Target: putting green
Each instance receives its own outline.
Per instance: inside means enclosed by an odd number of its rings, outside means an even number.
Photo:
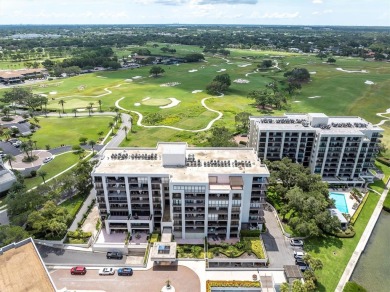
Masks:
[[[162,106],[167,105],[171,103],[171,100],[167,99],[147,99],[149,100],[142,101],[143,106],[144,105],[155,106]]]

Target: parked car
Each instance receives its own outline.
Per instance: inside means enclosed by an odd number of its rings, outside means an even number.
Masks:
[[[20,124],[25,123],[28,121],[25,119],[23,119],[17,122]]]
[[[291,239],[290,241],[290,245],[293,246],[303,246],[304,244],[305,243],[301,240],[297,239]]]
[[[99,275],[104,275],[102,276],[109,275],[114,275],[115,273],[115,269],[113,268],[106,267],[104,268],[99,269]]]
[[[296,261],[296,265],[299,266],[299,267],[302,272],[307,270],[310,269],[309,265],[307,264],[303,261]]]
[[[13,146],[17,148],[21,146],[22,142],[23,141],[18,140],[13,143],[12,144]]]
[[[83,266],[75,266],[77,267],[72,267],[70,271],[71,274],[74,275],[85,275],[86,273],[86,268]]]
[[[294,251],[294,258],[297,259],[303,259],[306,254],[304,252],[300,251]]]
[[[133,274],[133,272],[132,268],[119,268],[117,272],[118,272],[118,276],[132,276]]]
[[[0,151],[0,157],[3,158],[4,158],[7,154],[2,151]]]
[[[7,140],[8,142],[12,144],[17,141],[20,141],[16,138],[11,138]]]
[[[54,159],[54,157],[52,156],[50,157],[48,157],[43,160],[43,163],[47,163]]]
[[[107,252],[106,257],[108,259],[122,259],[123,257],[122,253],[118,252]]]

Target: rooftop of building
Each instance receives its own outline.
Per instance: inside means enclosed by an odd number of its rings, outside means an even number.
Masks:
[[[0,78],[11,78],[22,77],[27,74],[36,73],[46,72],[47,70],[44,68],[38,68],[34,69],[27,69],[9,70],[0,70]]]
[[[104,152],[100,161],[93,171],[96,174],[129,174],[170,175],[171,182],[193,182],[206,183],[210,174],[226,174],[230,175],[257,174],[269,176],[269,171],[264,163],[263,165],[251,148],[197,148],[187,147],[187,143],[159,143],[156,148],[107,148]],[[172,159],[179,164],[168,165],[166,155],[178,156],[178,160]]]
[[[17,243],[9,245],[0,249],[0,291],[6,292],[7,291],[56,291],[54,286],[34,244],[32,239],[30,238]]]
[[[384,131],[378,126],[374,125],[362,118],[357,116],[328,116],[322,113],[311,113],[305,114],[301,113],[295,114],[291,113],[287,113],[282,116],[253,116],[249,118],[259,124],[261,124],[261,128],[265,130],[299,131],[315,131],[324,134],[330,134],[335,135],[339,134],[344,135],[348,134],[360,136],[365,136],[364,131]]]

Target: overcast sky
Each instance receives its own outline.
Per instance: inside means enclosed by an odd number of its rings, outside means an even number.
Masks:
[[[390,26],[390,0],[385,0],[0,0],[0,24],[169,24],[173,23],[188,24],[263,24],[336,25],[363,26]]]

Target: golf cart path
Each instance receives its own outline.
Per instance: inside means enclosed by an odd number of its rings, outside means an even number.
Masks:
[[[218,115],[217,117],[210,121],[206,127],[202,129],[194,130],[183,129],[181,128],[163,125],[155,126],[147,126],[142,124],[143,115],[140,113],[136,111],[130,110],[131,113],[132,112],[138,115],[139,118],[137,122],[137,125],[142,127],[149,128],[167,128],[179,131],[184,131],[196,133],[196,132],[200,132],[209,130],[216,121],[222,118],[223,115],[222,112],[209,108],[205,103],[206,100],[213,98],[219,98],[224,96],[224,94],[219,95],[221,96],[215,97],[211,97],[203,98],[201,102],[202,106],[206,108],[209,111],[217,113]],[[129,110],[124,108],[119,105],[120,101],[124,99],[126,97],[121,98],[115,102],[115,106],[120,109],[125,111],[129,111]]]
[[[384,124],[386,122],[390,121],[390,117],[385,116],[383,115],[390,114],[390,108],[385,111],[387,112],[381,113],[376,113],[376,115],[382,118],[385,118],[382,120],[377,124],[376,125],[376,126],[380,126]]]

